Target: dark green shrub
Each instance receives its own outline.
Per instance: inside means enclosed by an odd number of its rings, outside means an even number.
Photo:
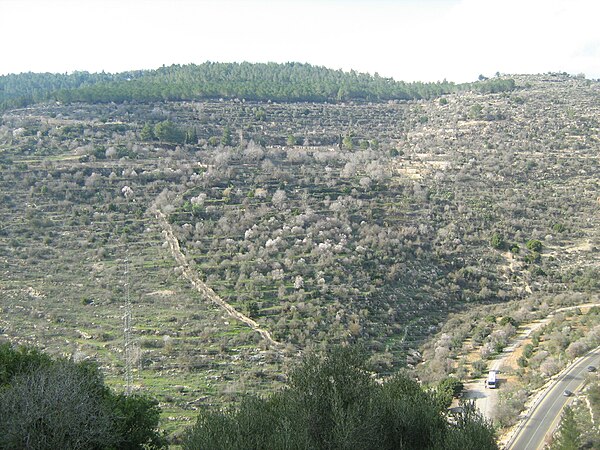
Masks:
[[[439,382],[437,388],[438,392],[442,399],[445,407],[450,407],[453,398],[458,398],[461,394],[464,388],[464,383],[458,379],[453,377],[447,377]]]
[[[0,442],[0,448],[19,449],[23,448],[100,449],[156,449],[165,447],[164,440],[158,429],[160,411],[155,400],[142,396],[129,396],[115,393],[105,386],[97,365],[88,362],[78,363],[64,359],[55,360],[37,350],[28,348],[14,348],[6,344],[0,346]]]
[[[535,252],[540,252],[542,248],[542,243],[538,240],[535,239],[531,239],[527,241],[526,246],[530,251]]]
[[[503,236],[498,233],[494,233],[491,238],[490,241],[491,246],[495,249],[496,249],[500,250],[505,248],[506,247],[506,243],[503,237]]]
[[[519,326],[518,325],[518,323],[515,319],[510,316],[505,316],[500,319],[499,325],[504,326],[508,324],[510,324],[515,327]]]
[[[195,425],[185,433],[182,445],[184,449],[403,449],[470,448],[497,449],[492,427],[467,406],[450,424],[445,417],[445,407],[434,392],[425,392],[417,382],[400,373],[381,383],[376,382],[367,367],[365,354],[353,348],[338,346],[323,356],[309,354],[290,375],[287,388],[267,398],[248,397],[241,402],[239,408],[225,411],[205,411],[200,414]],[[458,389],[458,385],[448,383],[447,388]]]

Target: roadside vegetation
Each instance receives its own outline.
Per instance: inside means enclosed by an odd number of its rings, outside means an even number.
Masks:
[[[416,367],[420,378],[432,384],[446,377],[467,382],[485,377],[488,369],[495,358],[502,354],[503,348],[512,340],[518,338],[524,327],[529,328],[541,324],[522,341],[502,367],[498,402],[493,411],[493,421],[500,431],[505,430],[516,424],[521,414],[531,402],[532,396],[547,384],[549,379],[558,374],[574,360],[600,345],[600,307],[584,305],[598,303],[597,296],[574,295],[567,297],[563,296],[534,298],[505,305],[452,318],[445,325],[443,331],[424,348],[423,358],[425,362]],[[598,379],[596,371],[589,373],[587,388],[579,396],[574,409],[576,413],[573,419],[581,431],[582,440],[597,442],[596,424],[592,422]],[[495,316],[500,312],[508,315]],[[583,305],[580,309],[574,305]],[[549,316],[550,311],[557,311]]]

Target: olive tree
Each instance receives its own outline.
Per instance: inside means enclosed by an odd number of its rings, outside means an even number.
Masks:
[[[25,448],[38,449],[49,448],[80,449],[109,447],[117,441],[113,431],[114,419],[104,405],[102,399],[105,388],[97,379],[78,367],[67,363],[55,363],[16,376],[0,396],[0,403],[3,417],[0,421],[0,448]]]
[[[449,422],[446,417],[446,409],[435,392],[424,391],[416,381],[401,372],[389,379],[377,381],[370,370],[364,353],[352,347],[335,347],[324,355],[308,354],[289,376],[287,388],[266,398],[246,397],[238,408],[224,411],[202,411],[195,425],[186,432],[182,443],[185,450],[202,449],[383,449],[497,449],[492,427],[468,405]]]
[[[114,392],[104,385],[103,379],[96,365],[89,362],[76,363],[66,359],[55,360],[37,350],[28,348],[13,348],[6,344],[0,346],[0,436],[0,448],[23,449],[96,449],[114,448],[134,450],[144,448],[155,449],[164,447],[164,439],[158,428],[160,411],[156,401],[141,395],[128,396]]]

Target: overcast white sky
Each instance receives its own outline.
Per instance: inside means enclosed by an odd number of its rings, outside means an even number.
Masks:
[[[0,0],[0,74],[26,72],[70,72],[78,70],[115,72],[133,69],[151,69],[175,63],[299,61],[332,68],[373,73],[406,81],[473,81],[480,74],[564,71],[574,74],[583,73],[589,78],[600,78],[600,1],[592,0]]]

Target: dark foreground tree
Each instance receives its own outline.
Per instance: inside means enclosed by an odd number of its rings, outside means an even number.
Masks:
[[[157,430],[160,411],[155,401],[143,396],[127,396],[115,393],[105,386],[98,368],[91,363],[75,363],[69,360],[54,360],[34,349],[15,349],[3,344],[0,348],[0,449],[134,449],[163,447],[163,438]]]
[[[206,411],[201,413],[196,424],[187,431],[183,440],[183,449],[451,449],[497,449],[492,427],[477,414],[472,406],[466,405],[461,413],[448,417],[435,394],[425,391],[413,380],[401,373],[383,382],[376,381],[368,369],[365,356],[354,348],[335,348],[323,356],[311,354],[290,374],[287,388],[265,399],[250,397],[243,400],[237,409],[224,411]]]
[[[34,449],[53,448],[102,448],[104,444],[109,448],[115,444],[116,437],[112,432],[114,424],[113,419],[103,404],[103,396],[104,386],[93,377],[86,374],[75,365],[63,362],[39,367],[38,369],[15,376],[11,384],[0,396],[3,417],[0,421],[0,440],[2,448],[30,448]]]
[[[439,382],[437,388],[438,395],[439,399],[445,407],[450,407],[453,398],[458,398],[461,394],[464,388],[464,384],[456,378],[452,377],[447,377]]]

